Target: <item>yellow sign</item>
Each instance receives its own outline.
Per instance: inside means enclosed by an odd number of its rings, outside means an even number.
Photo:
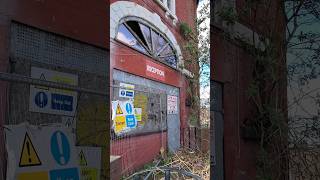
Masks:
[[[119,104],[119,102],[117,106],[116,113],[117,115],[122,114],[123,114],[123,112]]]
[[[138,121],[142,121],[142,115],[141,114],[139,115],[135,115],[136,120]]]
[[[98,169],[94,168],[81,168],[81,179],[88,180],[97,180],[98,178]]]
[[[115,119],[115,126],[114,130],[115,128],[115,133],[119,133],[120,132],[127,127],[126,126],[125,116],[116,116]]]
[[[19,167],[34,166],[42,165],[41,164],[40,158],[39,158],[37,153],[32,143],[30,138],[26,132],[24,140],[20,157]]]
[[[43,86],[34,86],[39,89],[49,90],[49,87]],[[46,79],[43,73],[42,72],[39,79],[45,81],[46,81]]]
[[[51,77],[51,81],[63,84],[74,85],[74,86],[77,85],[76,81],[72,78],[59,75],[54,75],[56,76]],[[72,94],[73,92],[74,91],[59,89],[52,89],[56,92],[63,92],[67,94]]]
[[[134,98],[134,107],[137,108],[141,108],[141,121],[137,120],[139,125],[144,125],[148,117],[148,109],[147,111],[148,103],[148,99],[147,95],[143,94],[136,94]],[[139,116],[138,118],[140,118]]]
[[[143,121],[142,120],[142,108],[134,108],[134,112],[136,120],[139,122]]]
[[[82,150],[81,150],[79,154],[79,165],[82,166],[87,166],[87,162],[84,154]]]
[[[34,172],[30,173],[24,173],[18,174],[17,180],[46,180],[50,179],[48,177],[48,172]]]

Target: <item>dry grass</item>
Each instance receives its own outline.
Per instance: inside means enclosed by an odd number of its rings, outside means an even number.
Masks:
[[[203,153],[199,151],[195,150],[185,149],[183,149],[171,155],[166,161],[165,165],[168,166],[175,167],[179,167],[191,173],[199,176],[203,179],[205,180],[209,180],[210,178],[210,158],[209,153]]]

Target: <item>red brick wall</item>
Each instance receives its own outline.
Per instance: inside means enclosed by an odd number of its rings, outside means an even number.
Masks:
[[[187,85],[186,78],[182,73],[156,61],[151,58],[128,47],[114,40],[111,40],[110,49],[111,47],[110,70],[111,76],[113,69],[117,69],[139,76],[158,81],[162,83],[166,84],[180,88],[180,121],[181,129],[187,126],[187,120],[189,108],[185,106]],[[165,12],[155,1],[151,0],[135,0],[131,1],[136,3],[152,12],[157,13],[160,17],[162,21],[171,31],[174,35],[182,50],[182,43],[183,39],[180,34],[179,25],[174,26],[172,23],[172,19],[165,17]],[[189,23],[191,25],[195,22],[196,14],[196,0],[193,0],[188,3],[184,0],[176,0],[176,14],[179,20],[180,21]],[[161,81],[146,76],[145,71],[145,64],[148,60],[158,64],[164,68],[166,73],[166,77],[165,81]],[[183,139],[184,135],[181,130],[181,144],[183,144]],[[119,0],[111,0],[110,2],[111,4]]]
[[[132,173],[133,171],[143,167],[143,165],[150,162],[159,155],[160,149],[163,146],[166,150],[167,146],[167,134],[165,131],[163,134],[159,133],[152,134],[125,138],[121,140],[117,140],[111,143],[111,147],[110,147],[112,155],[117,155],[121,156],[122,168],[122,174]]]
[[[114,40],[111,40],[110,49],[111,49],[110,68],[111,76],[113,69],[117,69],[123,71],[139,76],[157,81],[166,84],[180,88],[180,106],[181,144],[183,144],[184,135],[182,129],[187,126],[187,119],[189,108],[185,106],[187,85],[186,78],[182,73],[154,60],[153,59],[130,48]],[[151,135],[139,136],[117,142],[111,145],[111,153],[114,155],[122,155],[122,162],[123,172],[130,172],[155,158],[159,152],[161,135],[159,134],[153,134]],[[133,0],[130,2],[134,2],[147,9],[152,12],[157,13],[160,17],[163,23],[168,27],[175,37],[181,49],[184,40],[180,33],[179,25],[174,26],[170,17],[168,19],[165,15],[165,11],[153,0]],[[185,22],[192,26],[194,25],[196,14],[196,0],[189,0],[187,4],[185,0],[176,0],[176,13],[179,22]],[[146,76],[145,69],[145,63],[150,62],[156,63],[164,68],[166,76],[164,81],[159,80]],[[111,4],[119,0],[110,0]],[[166,137],[164,143],[166,148]]]
[[[253,107],[249,100],[247,91],[252,78],[253,62],[253,58],[244,49],[237,45],[237,43],[224,37],[222,30],[211,26],[211,43],[213,48],[211,50],[211,79],[223,83],[223,92],[224,134],[224,174],[226,180],[252,180],[256,179],[256,160],[258,148],[258,143],[250,141],[246,141],[240,137],[240,128],[246,119],[252,118],[253,111]],[[270,12],[273,16],[277,17],[276,20],[269,22],[273,25],[269,27],[277,29],[275,32],[279,33],[279,37],[284,34],[282,27],[283,26],[282,15],[277,8],[272,7]],[[268,34],[268,29],[261,28],[261,24],[266,25],[265,22],[252,22],[253,18],[245,18],[241,17],[239,22],[254,30],[254,31]],[[265,15],[259,11],[255,20],[257,21],[262,19],[266,20]],[[237,9],[243,7],[244,0],[236,0]],[[285,98],[286,93],[285,87],[282,92]],[[278,38],[279,44],[281,44],[281,38]]]
[[[79,1],[71,0],[62,1],[52,0],[27,0],[23,1],[13,0],[2,0],[0,4],[1,6],[0,12],[2,17],[1,19],[6,18],[10,21],[13,20],[51,32],[59,34],[85,42],[106,48],[108,42],[106,38],[108,37],[109,31],[108,23],[109,19],[107,15],[107,3],[103,0],[93,0],[89,3],[85,0],[77,0]]]
[[[176,16],[178,17],[178,21],[180,22],[184,22],[188,23],[191,27],[193,27],[195,23],[197,5],[196,0],[176,0]],[[134,2],[138,4],[152,12],[154,12],[160,16],[162,21],[171,29],[175,35],[175,36],[180,38],[179,35],[180,37],[178,26],[174,26],[172,23],[172,20],[169,20],[170,18],[165,17],[165,11],[154,1],[156,0],[131,0],[129,1]],[[120,1],[124,1],[122,0],[110,0],[111,5],[113,2]]]
[[[260,34],[268,34],[271,32],[279,33],[282,36],[285,31],[284,30],[284,23],[285,19],[284,19],[281,1],[270,0],[258,1],[252,3],[252,7],[248,13],[244,13],[244,11],[246,4],[246,0],[236,0],[236,8],[239,15],[239,22],[245,25],[251,29],[252,29]]]
[[[109,49],[109,43],[108,39],[109,29],[109,19],[107,15],[109,11],[108,6],[109,3],[103,0],[92,0],[89,4],[87,0],[67,0],[63,1],[55,0],[25,0],[21,1],[17,0],[0,0],[0,72],[7,72],[9,61],[9,51],[10,25],[11,21],[15,21],[35,27],[40,29],[58,34],[104,48]],[[6,95],[7,88],[6,84],[0,80],[0,127],[2,127],[5,121],[6,103],[7,93]],[[5,167],[4,160],[4,143],[3,128],[0,128],[0,167]],[[2,178],[0,173],[0,179]]]

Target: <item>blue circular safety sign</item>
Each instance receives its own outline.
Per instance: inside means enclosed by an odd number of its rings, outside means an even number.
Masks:
[[[125,91],[123,90],[121,90],[120,94],[123,96],[125,96]]]
[[[38,107],[43,108],[47,105],[48,101],[48,97],[47,97],[46,93],[42,92],[38,92],[35,97],[35,103]]]
[[[59,131],[55,131],[52,136],[51,139],[51,153],[55,160],[59,165],[65,165],[69,162],[70,158],[70,147],[69,142],[67,137],[63,132]]]
[[[133,109],[132,111],[132,105],[129,103],[127,103],[126,106],[126,110],[128,114],[132,114]]]

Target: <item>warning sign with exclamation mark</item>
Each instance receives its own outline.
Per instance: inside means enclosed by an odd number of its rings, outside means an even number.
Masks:
[[[25,135],[25,136],[22,147],[20,158],[19,167],[36,166],[41,165],[41,162],[39,157],[38,156],[36,149],[35,149],[29,136],[27,132]]]

